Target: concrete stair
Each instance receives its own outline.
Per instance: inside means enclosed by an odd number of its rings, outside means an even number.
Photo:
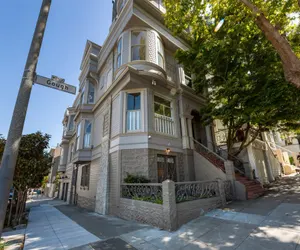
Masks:
[[[236,180],[243,184],[244,185],[246,189],[246,193],[247,199],[253,199],[257,198],[261,196],[265,193],[265,190],[258,181],[254,180],[250,180],[246,177],[241,175],[240,173],[236,173],[235,176],[236,176]]]

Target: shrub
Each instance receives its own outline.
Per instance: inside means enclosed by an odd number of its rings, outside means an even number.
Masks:
[[[127,176],[128,177],[124,178],[124,182],[127,183],[150,183],[150,180],[143,176],[128,174],[127,172]]]
[[[295,165],[294,159],[291,155],[289,158],[290,162],[291,165]]]

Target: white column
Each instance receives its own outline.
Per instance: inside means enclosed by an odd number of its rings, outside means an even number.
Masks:
[[[190,148],[193,149],[194,149],[194,145],[192,125],[192,118],[194,117],[190,116],[187,118],[188,130],[188,132],[190,144]]]
[[[187,130],[187,126],[186,117],[182,115],[181,116],[181,123],[182,133],[183,149],[188,148],[190,148],[189,139]]]

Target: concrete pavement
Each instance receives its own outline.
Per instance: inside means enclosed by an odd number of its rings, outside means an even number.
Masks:
[[[293,249],[300,250],[300,190],[299,185],[300,177],[297,176],[283,179],[271,186],[267,195],[257,200],[232,203],[222,210],[215,210],[188,223],[175,232],[169,232],[134,222],[129,222],[118,218],[91,213],[76,207],[62,205],[55,208],[49,204],[45,204],[31,210],[29,223],[26,233],[25,249],[99,249],[145,249],[149,250],[166,249],[205,249],[209,250],[230,249],[245,250],[262,249],[283,250]]]

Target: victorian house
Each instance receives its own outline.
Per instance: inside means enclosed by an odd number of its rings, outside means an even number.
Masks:
[[[175,61],[174,54],[178,49],[186,50],[189,46],[183,38],[176,37],[165,27],[162,15],[165,11],[162,0],[116,0],[113,9],[113,18],[109,33],[102,47],[87,40],[82,60],[78,94],[72,106],[66,110],[63,120],[64,130],[61,145],[61,161],[58,169],[61,173],[60,198],[64,197],[70,203],[104,214],[115,214],[118,207],[120,195],[120,186],[128,174],[144,176],[155,184],[168,179],[178,182],[227,178],[219,158],[211,151],[214,144],[214,137],[210,126],[201,126],[199,109],[205,104],[205,97],[194,92],[190,76],[186,75],[182,66]]]

